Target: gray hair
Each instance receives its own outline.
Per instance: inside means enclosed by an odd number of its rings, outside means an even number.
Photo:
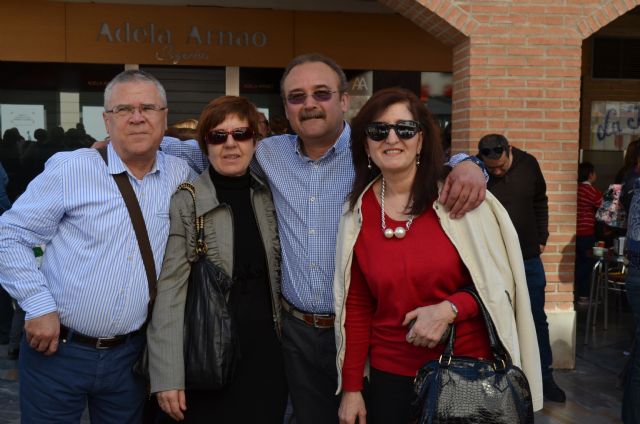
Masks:
[[[284,98],[285,95],[284,90],[284,81],[294,67],[307,63],[311,63],[318,62],[323,63],[330,67],[336,74],[339,80],[339,85],[338,90],[341,92],[346,92],[348,88],[348,82],[345,73],[337,63],[329,57],[316,53],[310,53],[297,56],[287,65],[280,82],[280,86],[281,94]]]
[[[155,85],[163,103],[161,107],[167,107],[166,91],[160,82],[152,75],[141,70],[125,70],[114,77],[107,85],[104,92],[104,106],[107,110],[112,94],[113,88],[118,84],[135,82],[146,83],[151,83]]]

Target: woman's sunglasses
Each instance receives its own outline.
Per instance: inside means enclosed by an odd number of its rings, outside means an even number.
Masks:
[[[240,128],[236,128],[230,131],[220,130],[212,130],[205,135],[205,141],[207,144],[216,145],[222,144],[226,142],[229,134],[231,135],[235,141],[246,141],[254,139],[254,132],[251,128],[247,127],[242,127]]]
[[[392,128],[398,137],[403,140],[411,139],[422,130],[422,128],[419,122],[412,120],[401,120],[395,124],[391,124],[380,122],[374,122],[368,125],[365,130],[367,137],[374,141],[379,142],[387,139]]]

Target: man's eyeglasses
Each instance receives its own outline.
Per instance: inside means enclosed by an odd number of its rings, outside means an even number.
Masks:
[[[495,146],[497,147],[489,148],[482,148],[481,147],[480,152],[482,156],[487,156],[496,155],[501,156],[504,151],[504,147],[502,146]]]
[[[321,102],[325,102],[331,99],[333,94],[338,92],[335,89],[334,91],[323,89],[319,89],[310,94],[311,97],[316,101]],[[294,92],[287,95],[286,100],[287,98],[288,103],[296,105],[303,104],[309,95],[304,92]]]
[[[421,125],[419,122],[412,120],[400,120],[395,124],[391,124],[380,122],[374,122],[368,125],[365,130],[367,137],[374,141],[379,142],[384,140],[388,137],[392,127],[399,139],[405,140],[410,139],[417,135],[422,129]]]
[[[235,141],[246,141],[254,139],[254,132],[251,128],[247,127],[241,127],[239,128],[235,128],[230,131],[220,130],[212,130],[205,135],[205,143],[213,145],[218,145],[222,144],[226,142],[229,135],[231,135]]]
[[[118,117],[123,118],[132,116],[137,109],[140,114],[146,117],[150,116],[156,113],[167,109],[167,107],[163,107],[153,104],[140,104],[139,106],[127,105],[118,105],[109,110],[105,110],[106,113],[111,113]]]

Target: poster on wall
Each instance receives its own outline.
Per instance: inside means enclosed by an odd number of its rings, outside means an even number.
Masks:
[[[346,116],[346,120],[350,122],[353,117],[357,114],[362,107],[371,96],[373,92],[373,71],[366,71],[355,75],[348,80],[348,90],[350,97],[350,105],[349,109],[345,115]]]
[[[36,129],[45,128],[45,116],[44,105],[29,105],[7,104],[0,104],[0,115],[2,134],[8,129],[16,127],[23,138],[27,140],[34,140],[33,135]]]
[[[100,106],[82,106],[82,122],[87,133],[97,140],[102,140],[106,138],[108,134],[107,134],[104,121],[101,113],[104,111],[104,107]]]
[[[591,109],[590,141],[589,150],[611,150],[624,151],[630,142],[640,137],[640,101],[631,102],[617,101],[593,101]]]

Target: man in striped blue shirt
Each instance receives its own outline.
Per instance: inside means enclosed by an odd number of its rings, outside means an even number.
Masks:
[[[343,119],[349,105],[346,76],[333,60],[320,55],[304,55],[296,58],[286,68],[281,84],[281,93],[285,102],[285,110],[290,123],[297,135],[274,136],[261,141],[256,150],[256,158],[271,187],[276,208],[282,249],[282,288],[284,313],[282,338],[286,371],[296,419],[299,424],[317,423],[325,424],[338,422],[337,412],[340,398],[334,395],[337,384],[335,359],[336,351],[333,327],[333,286],[334,260],[337,231],[343,203],[352,186],[354,174],[351,152],[350,127]],[[449,207],[453,216],[458,216],[468,210],[477,207],[484,198],[485,180],[481,168],[470,162],[465,162],[455,168],[450,175],[440,200]]]
[[[143,345],[144,335],[139,332],[147,317],[149,289],[139,247],[126,206],[113,178],[113,174],[126,173],[140,205],[150,240],[156,275],[160,269],[169,230],[169,202],[178,184],[196,176],[184,161],[157,151],[167,124],[166,94],[160,83],[153,77],[140,71],[125,71],[114,78],[106,88],[104,121],[112,143],[107,146],[108,166],[94,148],[55,154],[47,163],[44,172],[34,179],[27,190],[0,219],[0,281],[26,312],[25,331],[19,357],[21,413],[24,423],[78,423],[87,403],[92,421],[110,423],[140,422],[145,394],[144,382],[130,371]],[[42,244],[47,245],[41,269],[37,267],[31,247]]]

